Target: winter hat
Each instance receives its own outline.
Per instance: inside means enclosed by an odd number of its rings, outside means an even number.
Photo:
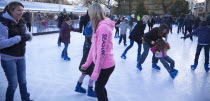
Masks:
[[[124,21],[127,22],[128,22],[128,18],[125,18]]]
[[[64,7],[63,12],[63,13],[67,13],[66,9]]]

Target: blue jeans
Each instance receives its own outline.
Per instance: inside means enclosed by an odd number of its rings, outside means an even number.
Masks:
[[[64,48],[62,52],[63,57],[64,56],[67,56],[69,54],[67,52],[69,43],[64,43]]]
[[[4,101],[13,101],[15,91],[18,85],[19,82],[19,84],[20,92],[22,101],[30,101],[29,97],[30,95],[27,91],[27,87],[26,83],[27,85],[26,78],[26,67],[25,58],[21,59],[17,59],[8,61],[2,60],[1,59],[1,64],[6,76],[8,83],[8,85],[6,93],[6,100]]]
[[[148,44],[144,43],[143,45],[143,49],[144,49],[142,54],[139,60],[140,64],[143,64],[145,60],[148,55],[149,49],[150,48]]]
[[[126,54],[129,49],[133,46],[134,42],[133,40],[130,40],[130,45],[125,49],[124,53]],[[138,56],[142,55],[141,54],[141,43],[137,43],[138,45],[137,57]]]
[[[139,60],[140,64],[143,64],[148,55],[150,46],[148,44],[144,43],[143,46],[144,51],[143,52]],[[155,54],[153,54],[152,61],[152,63],[158,63],[158,58],[155,57]]]
[[[172,59],[168,56],[164,57],[159,58],[159,59],[163,65],[167,70],[169,72],[171,72],[175,65],[175,63],[173,59]],[[168,63],[170,63],[170,67],[169,64]]]

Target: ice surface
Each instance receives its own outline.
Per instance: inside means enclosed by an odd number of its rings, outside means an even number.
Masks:
[[[173,80],[170,78],[169,74],[160,62],[157,64],[161,67],[161,71],[159,71],[152,69],[151,64],[152,55],[150,51],[142,69],[144,70],[140,71],[136,68],[137,48],[136,42],[133,47],[128,51],[126,60],[120,58],[121,55],[125,48],[122,44],[118,45],[118,39],[113,38],[115,59],[116,61],[116,67],[108,82],[106,86],[108,93],[108,97],[110,101],[210,101],[210,82],[209,73],[205,73],[204,66],[203,68],[204,60],[204,51],[201,52],[198,66],[196,70],[192,71],[189,66],[193,64],[197,43],[197,38],[193,36],[194,40],[192,43],[189,38],[184,41],[180,38],[184,34],[176,34],[177,28],[174,26],[173,30],[173,34],[169,33],[168,43],[172,46],[168,54],[168,55],[175,60],[175,68],[179,70],[178,76]],[[85,94],[82,94],[74,92],[75,87],[78,79],[81,73],[78,69],[79,63],[82,57],[82,49],[84,40],[84,36],[80,33],[75,32],[71,32],[71,42],[68,49],[68,53],[71,58],[71,61],[65,61],[60,58],[62,49],[65,47],[58,47],[57,44],[58,33],[54,34],[46,35],[34,36],[34,39],[30,42],[27,43],[27,50],[26,54],[27,66],[27,74],[28,90],[31,94],[31,98],[36,101],[97,101],[97,99],[89,97]],[[0,101],[4,101],[7,84],[7,81],[3,71],[0,67]],[[19,89],[16,90],[14,101],[21,101],[19,91]],[[86,77],[82,87],[87,88],[89,77]],[[145,31],[146,33],[148,30],[148,26]],[[128,41],[127,41],[129,46],[129,39]]]

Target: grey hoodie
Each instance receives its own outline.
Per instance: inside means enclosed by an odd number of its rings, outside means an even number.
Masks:
[[[0,33],[0,49],[4,49],[5,48],[10,47],[20,42],[21,41],[21,37],[19,35],[9,38],[8,37],[8,27],[4,25],[0,22],[0,30],[1,28]],[[20,59],[24,57],[16,57],[0,53],[1,59],[3,60],[7,60],[7,61],[15,59]],[[13,20],[13,21],[17,23],[16,19],[15,21],[7,12],[5,13],[3,13],[2,16],[3,17],[7,19]],[[32,35],[27,29],[26,25],[25,24],[26,33],[24,34],[30,34],[31,37],[30,42],[32,39]]]
[[[120,36],[122,34],[126,34],[127,32],[127,28],[130,29],[132,28],[128,25],[129,24],[125,22],[121,22],[119,25],[115,25],[120,28]]]

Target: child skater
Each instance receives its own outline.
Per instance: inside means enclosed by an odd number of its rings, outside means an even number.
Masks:
[[[123,22],[122,22],[118,25],[115,26],[120,27],[120,35],[119,44],[118,42],[119,46],[123,38],[124,42],[124,46],[127,46],[126,41],[126,37],[127,29],[131,29],[131,28],[128,23],[128,19],[126,17]]]
[[[86,89],[83,88],[82,85],[84,79],[86,75],[92,76],[91,75],[93,71],[94,65],[92,62],[91,65],[88,67],[89,68],[85,70],[81,70],[81,65],[84,64],[87,58],[90,48],[91,44],[92,44],[91,40],[92,34],[92,29],[91,22],[89,21],[84,31],[84,34],[86,38],[86,42],[87,42],[86,48],[81,61],[79,67],[79,69],[82,73],[79,79],[75,88],[75,91],[81,93],[86,93]],[[87,95],[91,97],[97,97],[95,92],[93,90],[93,85],[94,81],[90,79],[89,81],[88,88],[88,93]]]
[[[196,52],[194,61],[194,65],[191,65],[191,69],[194,70],[195,70],[198,64],[198,61],[200,53],[203,47],[204,47],[205,57],[204,70],[205,68],[206,73],[208,72],[210,68],[209,67],[209,56],[210,40],[210,28],[207,27],[207,21],[202,21],[201,24],[202,25],[193,32],[189,34],[184,37],[180,37],[184,39],[191,37],[193,36],[191,35],[197,35],[198,37],[198,42]]]
[[[68,57],[68,53],[67,53],[69,42],[70,44],[70,36],[71,38],[70,32],[72,31],[79,32],[79,29],[76,29],[71,26],[71,19],[68,17],[67,16],[64,20],[64,22],[62,24],[60,32],[61,40],[61,42],[63,42],[65,47],[64,48],[62,52],[61,57],[62,58],[65,60],[69,61],[70,59],[70,57]]]
[[[170,58],[167,54],[167,52],[170,48],[169,44],[162,39],[158,40],[156,44],[150,49],[154,54],[155,52],[155,57],[157,57],[161,62],[165,68],[166,68],[170,75],[173,80],[176,76],[178,72],[178,70],[174,69],[175,64],[174,60]]]
[[[134,40],[136,42],[138,46],[137,57],[137,62],[140,57],[141,53],[142,40],[143,34],[144,36],[144,31],[146,26],[145,22],[142,21],[144,20],[139,20],[141,21],[138,21],[134,28],[131,32],[130,37],[129,35],[130,40],[130,44],[124,51],[121,56],[121,58],[126,59],[126,54],[129,49],[132,48],[132,47],[134,43]]]

